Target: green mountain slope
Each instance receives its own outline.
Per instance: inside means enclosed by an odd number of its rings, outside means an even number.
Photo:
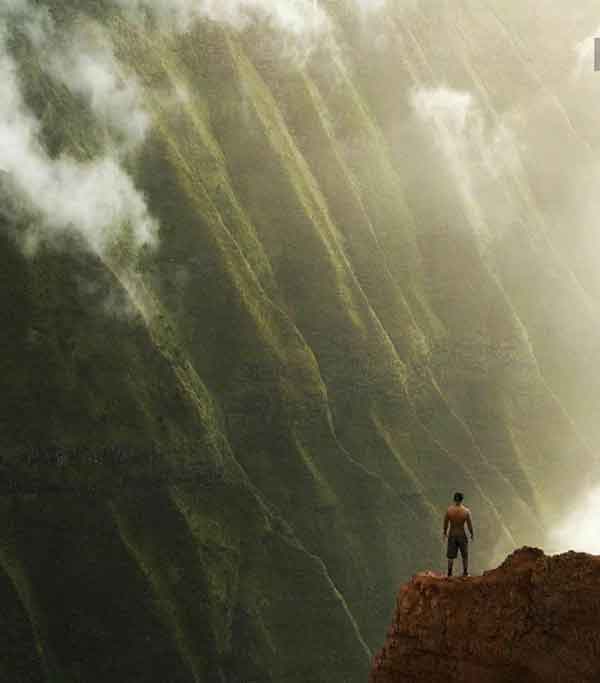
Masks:
[[[3,179],[0,260],[2,410],[0,414],[1,480],[0,585],[5,605],[0,663],[3,679],[17,681],[195,681],[299,683],[366,681],[370,656],[388,622],[398,584],[419,569],[441,565],[441,519],[451,492],[463,489],[478,525],[472,569],[481,572],[518,544],[540,544],[561,511],[561,495],[582,491],[597,475],[595,402],[600,393],[594,370],[598,353],[597,281],[588,258],[593,238],[577,225],[569,237],[560,211],[569,216],[570,195],[550,200],[567,171],[546,172],[539,151],[556,136],[573,136],[555,163],[584,168],[598,141],[584,138],[563,81],[544,82],[516,37],[528,19],[507,1],[497,11],[469,0],[427,8],[390,1],[383,12],[365,19],[350,0],[323,2],[334,29],[303,61],[285,54],[277,30],[260,22],[243,29],[201,19],[187,32],[165,32],[151,22],[134,21],[110,3],[47,1],[60,34],[90,24],[107,37],[119,65],[138,79],[151,125],[141,145],[123,154],[123,163],[160,227],[157,247],[135,251],[127,237],[99,256],[72,230],[24,255],[15,236],[40,220],[8,179]],[[86,99],[59,81],[17,19],[9,26],[8,52],[17,65],[27,105],[40,122],[40,141],[52,160],[66,154],[84,163],[115,142]],[[477,98],[464,131],[453,112],[435,105],[419,118],[410,97],[444,85]],[[510,124],[530,147],[489,141]],[[484,46],[491,35],[503,59],[487,60]],[[570,37],[581,39],[582,26],[572,26]]]

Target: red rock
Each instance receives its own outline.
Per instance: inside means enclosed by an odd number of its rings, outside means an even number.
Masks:
[[[548,557],[538,548],[524,547],[510,555],[499,567],[476,577],[446,577],[428,572],[417,574],[398,591],[394,619],[379,657],[379,665],[373,668],[368,680],[372,683],[600,683],[600,556],[571,552]]]

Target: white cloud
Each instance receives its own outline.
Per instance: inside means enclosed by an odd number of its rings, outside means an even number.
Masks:
[[[128,142],[134,146],[142,142],[150,125],[150,118],[143,106],[142,90],[136,78],[133,74],[123,72],[102,32],[90,24],[86,27],[82,27],[73,35],[69,36],[67,44],[58,49],[52,45],[46,68],[56,80],[63,82],[70,91],[83,97],[89,105],[97,119],[123,134]]]
[[[381,10],[386,4],[387,0],[354,0],[360,10],[365,13],[370,12],[375,12]]]
[[[246,27],[251,20],[256,17],[271,21],[276,27],[299,37],[304,37],[309,34],[318,34],[328,29],[329,25],[328,17],[317,0],[169,0],[113,0],[127,12],[137,15],[148,13],[161,22],[166,22],[179,31],[187,31],[197,19],[206,18],[240,28]]]
[[[473,227],[480,232],[484,229],[485,223],[474,191],[471,173],[471,137],[467,133],[467,121],[469,120],[471,132],[476,136],[480,135],[481,120],[474,111],[472,94],[465,92],[461,92],[444,87],[436,88],[419,88],[412,93],[412,105],[418,116],[425,123],[431,126],[434,137],[441,150],[443,159],[453,175],[464,205]]]
[[[116,159],[107,154],[99,159],[84,164],[64,154],[55,159],[51,159],[40,143],[40,124],[23,100],[16,64],[6,51],[0,35],[0,111],[0,157],[2,169],[7,173],[12,186],[40,218],[39,225],[22,238],[22,243],[32,246],[42,237],[49,238],[65,230],[75,231],[84,237],[91,249],[102,256],[126,226],[135,245],[154,244],[157,233],[157,224],[149,214],[143,198]]]
[[[135,75],[124,71],[114,55],[109,37],[100,25],[89,19],[76,22],[65,37],[56,27],[46,7],[42,5],[33,7],[27,0],[7,0],[9,4],[0,9],[0,15],[12,16],[30,39],[36,50],[41,66],[55,80],[64,84],[72,92],[85,100],[99,121],[122,134],[131,146],[135,146],[143,140],[150,125],[150,117],[144,109],[142,89]]]
[[[443,119],[454,128],[456,132],[463,132],[467,115],[473,104],[473,96],[467,92],[462,92],[444,87],[436,88],[425,88],[415,91],[413,95],[413,103],[417,112],[424,118],[435,119]]]
[[[0,164],[7,178],[3,179],[38,219],[19,240],[27,251],[33,251],[41,238],[51,239],[66,231],[81,234],[92,250],[102,256],[125,232],[134,245],[155,244],[159,226],[149,214],[144,200],[114,154],[109,151],[96,160],[80,162],[63,153],[52,159],[40,142],[40,123],[24,102],[16,63],[6,50],[7,30],[6,18],[12,17],[26,33],[37,50],[42,66],[71,90],[85,99],[98,119],[124,134],[132,146],[142,141],[150,121],[142,107],[140,89],[134,77],[122,75],[110,47],[99,27],[94,33],[92,24],[81,28],[64,44],[46,8],[32,5],[28,0],[4,0],[0,13],[0,122]]]
[[[486,122],[484,114],[478,106],[472,94],[445,87],[427,88],[414,89],[411,98],[412,106],[421,122],[430,127],[436,144],[440,150],[443,162],[453,177],[465,211],[473,227],[485,241],[489,236],[487,216],[491,213],[498,215],[497,210],[501,205],[506,212],[505,203],[490,193],[490,186],[508,170],[515,171],[518,164],[518,152],[511,130],[501,121],[491,124]]]

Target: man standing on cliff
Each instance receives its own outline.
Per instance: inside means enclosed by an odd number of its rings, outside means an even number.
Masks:
[[[448,577],[452,576],[453,562],[457,555],[460,548],[463,567],[463,576],[468,576],[468,539],[464,527],[466,521],[471,536],[471,540],[473,540],[474,535],[470,510],[462,502],[464,497],[462,493],[458,492],[454,494],[454,504],[449,507],[445,515],[443,533],[447,541]],[[448,535],[448,527],[451,528]]]

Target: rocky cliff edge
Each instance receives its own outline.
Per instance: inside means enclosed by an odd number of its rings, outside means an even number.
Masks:
[[[398,593],[394,617],[382,649],[375,654],[368,683],[448,682],[462,683],[583,683],[600,681],[600,557],[572,551],[548,557],[538,548],[523,547],[510,555],[498,568],[485,572],[482,576],[449,578],[430,572],[416,574]]]

